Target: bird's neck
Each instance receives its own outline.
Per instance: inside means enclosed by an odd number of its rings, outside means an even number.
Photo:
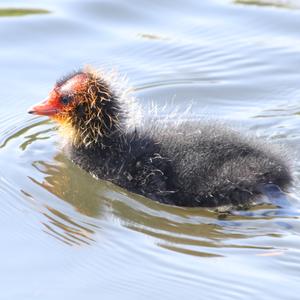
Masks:
[[[76,108],[73,114],[70,118],[71,134],[71,139],[74,146],[90,148],[91,147],[111,147],[115,139],[119,138],[124,132],[127,116],[118,96],[116,96],[106,84],[102,82],[97,82],[89,88],[89,94],[85,96],[88,99],[93,99],[93,101],[82,101]]]

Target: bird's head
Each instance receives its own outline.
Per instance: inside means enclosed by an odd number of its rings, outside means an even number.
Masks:
[[[100,143],[117,131],[121,129],[121,122],[123,115],[118,98],[113,91],[109,83],[103,79],[100,73],[89,68],[70,74],[57,82],[44,101],[32,107],[29,111],[29,113],[37,115],[47,116],[58,122],[62,129],[66,129],[67,136],[75,146],[83,146],[88,147]]]

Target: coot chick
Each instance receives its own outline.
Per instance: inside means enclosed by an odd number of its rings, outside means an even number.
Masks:
[[[59,123],[61,128],[65,129],[69,146],[69,154],[73,162],[97,178],[110,181],[130,191],[143,195],[159,202],[180,206],[201,206],[210,207],[222,205],[243,205],[248,204],[262,193],[264,185],[273,184],[284,190],[291,182],[290,166],[285,162],[283,155],[272,146],[247,137],[242,137],[236,132],[216,123],[190,122],[164,122],[152,121],[141,123],[133,127],[128,126],[130,117],[128,101],[101,72],[85,68],[58,81],[45,101],[31,109],[29,113],[48,116]]]

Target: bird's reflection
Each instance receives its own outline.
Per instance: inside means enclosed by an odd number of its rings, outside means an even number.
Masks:
[[[33,165],[39,172],[43,174],[42,180],[38,180],[34,178],[30,178],[33,182],[49,192],[56,197],[65,201],[72,205],[77,211],[86,216],[101,218],[102,213],[101,208],[105,203],[105,195],[101,195],[101,182],[94,179],[89,175],[72,164],[64,155],[60,153],[54,159],[51,163],[43,161],[34,161]],[[52,206],[48,201],[45,205],[45,210],[43,214],[46,218],[47,222],[43,222],[45,232],[70,245],[76,245],[89,244],[94,241],[93,235],[95,231],[94,224],[83,223],[78,221],[76,217],[68,215],[57,208]]]
[[[272,249],[272,245],[241,245],[239,241],[264,234],[274,236],[274,228],[258,227],[256,231],[247,231],[247,227],[251,227],[254,221],[265,217],[255,210],[248,214],[222,214],[218,212],[206,209],[185,208],[163,205],[147,199],[141,196],[130,193],[108,182],[97,180],[77,167],[63,154],[59,152],[51,163],[43,161],[36,161],[32,164],[43,176],[42,182],[32,178],[34,182],[45,189],[53,195],[69,203],[81,214],[89,217],[93,220],[107,219],[112,221],[117,219],[117,223],[127,228],[151,237],[155,240],[157,245],[166,249],[191,255],[204,256],[217,256],[224,255],[224,248],[246,248],[266,250]],[[47,221],[43,223],[45,232],[69,245],[88,245],[95,241],[94,234],[99,229],[93,224],[80,222],[76,216],[71,216],[56,207],[50,206],[47,201],[46,209],[43,213]],[[264,206],[264,210],[269,208]]]

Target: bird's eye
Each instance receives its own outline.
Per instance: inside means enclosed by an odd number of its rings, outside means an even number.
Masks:
[[[67,95],[65,95],[61,97],[60,102],[64,105],[66,105],[70,103],[72,99],[72,97]]]

